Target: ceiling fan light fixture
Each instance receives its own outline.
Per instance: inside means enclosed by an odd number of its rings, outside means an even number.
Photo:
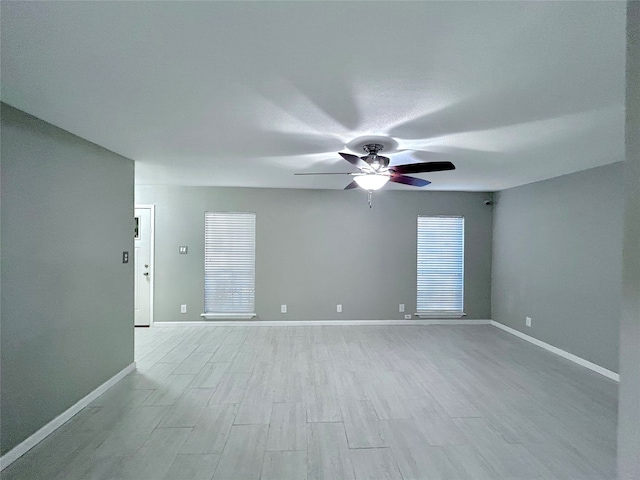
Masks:
[[[362,188],[369,191],[377,190],[381,188],[389,181],[390,177],[389,175],[375,174],[366,174],[362,175],[356,175],[353,180]]]

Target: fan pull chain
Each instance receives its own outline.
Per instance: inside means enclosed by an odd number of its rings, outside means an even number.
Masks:
[[[370,209],[372,206],[372,190],[368,190],[368,203]]]

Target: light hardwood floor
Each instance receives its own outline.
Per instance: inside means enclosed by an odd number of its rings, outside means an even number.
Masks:
[[[158,327],[136,330],[136,370],[57,431],[1,473],[3,479],[83,480],[88,479],[156,480],[421,479],[481,480],[485,479],[614,480],[617,398],[617,383],[489,326],[311,326],[307,327]]]

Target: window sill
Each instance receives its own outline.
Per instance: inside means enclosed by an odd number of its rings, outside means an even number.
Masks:
[[[251,319],[257,316],[255,313],[204,313],[200,315],[200,316],[208,320],[244,320]]]
[[[415,315],[422,319],[437,319],[452,318],[452,319],[465,317],[467,314],[463,312],[451,311],[434,311],[432,312],[417,312]]]

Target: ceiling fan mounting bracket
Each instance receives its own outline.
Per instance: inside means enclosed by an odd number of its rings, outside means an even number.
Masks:
[[[378,152],[382,150],[388,154],[397,151],[399,146],[397,141],[391,137],[378,135],[367,135],[365,136],[357,137],[345,145],[347,149],[357,154],[363,150],[368,153],[369,153],[368,145],[378,145],[383,148],[378,148]]]
[[[377,155],[377,153],[383,150],[384,146],[381,144],[376,143],[372,143],[370,144],[366,144],[362,147],[364,151],[371,155]]]

